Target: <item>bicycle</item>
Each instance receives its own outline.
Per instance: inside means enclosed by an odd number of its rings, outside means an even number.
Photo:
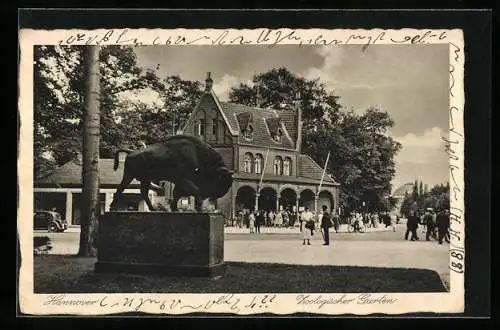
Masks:
[[[366,229],[365,225],[364,224],[360,224],[356,227],[357,226],[353,223],[348,225],[348,232],[351,233],[355,232],[364,233]]]

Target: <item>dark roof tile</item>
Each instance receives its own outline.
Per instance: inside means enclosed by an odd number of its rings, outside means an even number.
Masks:
[[[72,185],[82,185],[82,165],[77,161],[73,161],[65,164],[60,167],[55,169],[50,173],[34,181],[35,186],[40,185],[53,185],[57,186]],[[112,159],[100,159],[99,164],[99,182],[101,186],[117,186],[121,181],[123,175],[124,165],[122,160],[119,167],[116,171],[113,170],[114,160]],[[129,186],[129,188],[135,188],[139,186],[139,182],[134,179]]]

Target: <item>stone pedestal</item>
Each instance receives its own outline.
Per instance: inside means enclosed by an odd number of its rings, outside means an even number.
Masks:
[[[216,276],[222,274],[224,267],[223,255],[224,251],[224,217],[218,213],[177,213],[155,212],[108,212],[101,216],[99,223],[98,242],[98,260],[94,267],[96,272],[157,274],[177,276]]]

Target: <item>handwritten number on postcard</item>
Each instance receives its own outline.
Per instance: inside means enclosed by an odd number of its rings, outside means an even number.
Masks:
[[[463,250],[459,249],[451,249],[450,251],[451,263],[449,268],[453,271],[457,273],[463,273],[464,271],[464,255]]]

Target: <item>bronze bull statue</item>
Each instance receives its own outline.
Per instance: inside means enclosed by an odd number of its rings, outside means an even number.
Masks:
[[[202,211],[202,203],[207,198],[213,200],[224,196],[228,191],[232,183],[232,172],[224,163],[219,153],[206,143],[195,137],[182,135],[178,135],[169,138],[162,142],[153,144],[144,149],[134,151],[126,149],[120,149],[115,153],[114,164],[114,170],[118,170],[119,162],[119,153],[124,152],[128,153],[125,160],[123,178],[117,189],[114,199],[110,206],[111,210],[115,210],[123,192],[134,178],[140,181],[140,188],[142,197],[151,211],[155,210],[149,198],[148,192],[152,181],[168,181],[175,184],[171,206],[171,211],[177,211],[178,200],[182,197],[195,196],[195,208],[198,212]]]

